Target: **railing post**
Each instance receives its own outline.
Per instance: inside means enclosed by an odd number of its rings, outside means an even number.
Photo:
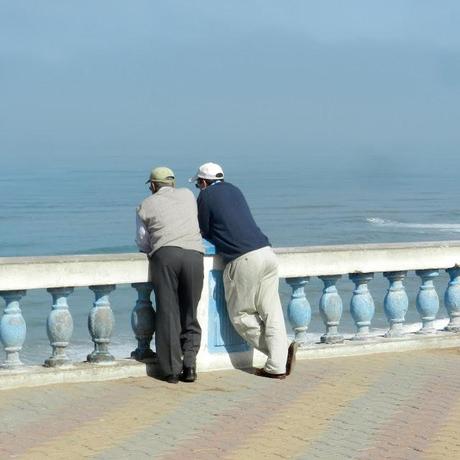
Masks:
[[[435,291],[433,280],[439,275],[439,271],[434,269],[429,269],[425,270],[417,270],[416,273],[421,279],[422,283],[416,298],[416,307],[421,317],[423,327],[417,332],[421,334],[427,334],[436,333],[436,330],[434,326],[434,322],[439,308],[439,299],[436,290]]]
[[[52,308],[47,319],[47,333],[52,349],[52,355],[45,362],[45,366],[51,367],[55,367],[63,365],[69,362],[69,359],[65,353],[73,332],[73,320],[68,308],[67,297],[74,291],[73,287],[64,287],[62,288],[48,288],[47,291],[52,295]]]
[[[6,353],[6,358],[1,367],[9,369],[18,367],[23,365],[18,354],[22,349],[26,336],[26,324],[20,308],[20,299],[26,294],[26,290],[17,290],[15,291],[1,291],[0,296],[5,300],[6,306],[0,324],[0,338]]]
[[[339,325],[343,310],[343,303],[341,298],[337,291],[336,284],[341,277],[341,275],[333,275],[329,276],[320,276],[320,279],[323,281],[324,285],[323,293],[320,299],[319,306],[320,313],[326,328],[326,333],[321,336],[321,342],[330,344],[331,343],[340,343],[344,340],[343,336],[338,333],[338,325]]]
[[[295,341],[300,344],[306,344],[306,332],[311,319],[311,307],[306,297],[304,288],[309,280],[309,277],[297,277],[295,278],[286,278],[286,281],[292,289],[291,298],[287,309],[288,317],[295,334]]]
[[[93,291],[95,295],[95,300],[88,316],[88,328],[95,346],[94,351],[86,357],[89,362],[109,362],[114,360],[114,357],[109,353],[108,348],[115,320],[109,301],[109,294],[115,289],[116,285],[103,285],[99,286],[89,286],[89,289]]]
[[[130,285],[137,290],[138,298],[131,314],[131,325],[138,343],[137,349],[131,352],[131,357],[140,361],[147,359],[155,358],[155,353],[151,350],[150,345],[155,329],[155,314],[150,297],[153,287],[152,283],[134,283]]]
[[[350,312],[357,328],[357,332],[353,338],[355,340],[367,340],[370,336],[370,325],[375,312],[375,307],[374,302],[367,285],[369,281],[373,279],[374,273],[354,273],[349,275],[349,278],[354,282],[355,286],[350,305]]]
[[[384,312],[390,324],[390,329],[386,332],[385,337],[398,337],[403,335],[403,325],[408,308],[409,301],[403,282],[407,274],[407,271],[396,271],[394,272],[385,272],[384,275],[389,281],[389,287],[384,299]]]
[[[453,332],[460,332],[460,267],[454,267],[446,270],[450,277],[449,283],[445,293],[444,300],[445,306],[449,314],[450,319],[449,323],[445,328],[445,330]]]

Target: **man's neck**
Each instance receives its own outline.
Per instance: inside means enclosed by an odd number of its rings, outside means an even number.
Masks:
[[[157,189],[154,193],[155,194],[156,194],[162,191],[163,190],[171,190],[175,188],[172,186],[166,185],[164,186],[163,186]]]

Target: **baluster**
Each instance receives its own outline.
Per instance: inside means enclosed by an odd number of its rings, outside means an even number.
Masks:
[[[295,341],[301,344],[305,344],[307,339],[306,332],[311,319],[311,307],[306,297],[304,288],[309,280],[309,277],[297,277],[295,278],[286,278],[286,281],[292,289],[291,298],[287,309],[288,317],[295,334]]]
[[[350,274],[349,278],[354,282],[355,286],[350,305],[350,312],[357,327],[357,332],[353,338],[355,340],[367,340],[370,336],[370,325],[375,312],[374,302],[367,285],[369,281],[373,279],[374,273],[358,273],[356,274]]]
[[[416,307],[421,317],[423,327],[416,333],[425,334],[436,333],[436,330],[434,326],[434,322],[439,308],[439,299],[436,290],[435,291],[433,280],[439,275],[439,271],[434,269],[429,269],[427,270],[417,270],[416,273],[421,279],[422,283],[416,298]]]
[[[51,294],[53,303],[52,308],[47,319],[47,333],[52,349],[52,355],[45,362],[45,366],[51,367],[55,367],[63,365],[69,362],[69,359],[65,353],[73,332],[73,320],[68,308],[67,297],[74,291],[73,287],[64,287],[62,288],[48,288],[47,291]]]
[[[384,299],[384,312],[390,324],[390,329],[386,332],[385,337],[398,337],[403,335],[403,325],[408,308],[408,297],[403,282],[407,274],[407,271],[397,271],[395,272],[385,272],[384,275],[389,281],[389,287]]]
[[[20,300],[26,293],[25,289],[15,291],[4,291],[0,292],[0,296],[5,300],[6,306],[0,324],[0,339],[4,347],[6,354],[6,358],[1,367],[10,369],[24,365],[19,358],[19,353],[22,349],[26,336],[26,324],[20,308]]]
[[[209,255],[208,256],[212,255],[216,255],[216,249],[214,245],[209,241],[203,238],[202,241],[204,247],[205,255]]]
[[[445,330],[453,332],[460,332],[460,267],[454,267],[446,270],[450,277],[449,283],[445,293],[444,300],[445,306],[449,314],[450,319],[449,323],[445,328]]]
[[[326,333],[321,338],[321,342],[326,343],[340,343],[344,340],[343,336],[338,333],[338,325],[339,325],[343,310],[343,305],[342,300],[337,290],[336,285],[337,281],[341,278],[341,275],[333,275],[329,276],[320,276],[319,278],[323,281],[324,285],[323,293],[320,299],[319,306],[320,313],[326,328]]]
[[[134,283],[130,285],[137,290],[138,296],[135,307],[133,309],[131,317],[131,325],[138,343],[137,349],[131,352],[131,357],[139,361],[154,358],[155,354],[150,347],[150,343],[155,330],[155,314],[150,297],[153,287],[152,283]]]
[[[86,357],[89,362],[109,362],[114,360],[114,357],[109,353],[108,348],[115,320],[109,301],[109,294],[115,289],[116,285],[104,285],[100,286],[88,286],[95,293],[95,300],[88,316],[88,328],[95,346],[94,351]]]

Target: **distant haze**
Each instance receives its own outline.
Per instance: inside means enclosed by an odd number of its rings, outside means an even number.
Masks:
[[[429,158],[441,154],[460,154],[460,1],[434,1],[421,0],[359,0],[337,1],[278,0],[124,1],[0,0],[0,161],[34,157],[38,158],[112,154],[144,156],[160,151],[176,161],[185,155],[206,159],[252,154],[293,158],[297,155],[330,153],[335,156],[380,158],[389,155],[413,155]]]

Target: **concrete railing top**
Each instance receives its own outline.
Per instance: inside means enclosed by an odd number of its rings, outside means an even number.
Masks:
[[[431,242],[346,245],[316,246],[293,248],[281,248],[275,249],[280,261],[280,277],[336,275],[340,274],[416,270],[435,268],[449,268],[460,265],[460,241],[435,241]]]
[[[46,256],[32,257],[16,257],[0,258],[0,290],[31,289],[53,287],[102,285],[144,282],[149,281],[149,263],[145,254],[137,253],[126,253],[124,254],[81,255]]]
[[[339,274],[414,270],[436,268],[448,268],[460,265],[460,241],[439,241],[433,242],[321,246],[313,246],[289,248],[275,248],[279,260],[281,277],[318,276]],[[0,291],[54,287],[136,283],[149,281],[149,269],[148,260],[144,254],[136,253],[122,254],[84,255],[33,257],[8,257],[0,258]],[[205,269],[222,268],[220,257],[210,256],[205,259]]]

